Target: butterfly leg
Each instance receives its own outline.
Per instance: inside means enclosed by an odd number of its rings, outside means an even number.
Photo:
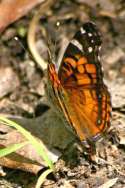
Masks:
[[[82,147],[86,154],[87,154],[87,158],[92,161],[93,161],[93,156],[97,155],[96,154],[96,149],[95,142],[91,141],[93,140],[87,139],[86,141],[82,141]]]

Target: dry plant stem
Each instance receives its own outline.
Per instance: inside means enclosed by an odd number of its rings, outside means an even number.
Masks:
[[[39,11],[36,13],[31,21],[28,32],[27,40],[29,48],[33,57],[42,70],[45,70],[47,67],[47,63],[49,62],[45,62],[45,61],[40,55],[36,47],[35,42],[35,36],[36,30],[38,23],[39,20],[42,14],[44,14],[50,7],[51,6],[52,6],[55,1],[53,0],[49,0],[46,2],[45,0],[45,4],[44,2],[40,7]]]

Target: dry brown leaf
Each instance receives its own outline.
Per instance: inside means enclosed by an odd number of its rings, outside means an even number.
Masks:
[[[3,0],[1,1],[0,2],[0,32],[4,30],[7,26],[23,16],[27,14],[27,12],[37,5],[45,1],[43,0],[31,0],[33,1],[29,0]]]

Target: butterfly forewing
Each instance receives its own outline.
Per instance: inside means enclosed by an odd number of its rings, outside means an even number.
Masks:
[[[90,78],[98,77],[98,80],[96,79],[98,82],[102,83],[102,76],[101,65],[99,62],[99,57],[100,59],[99,53],[101,46],[101,41],[100,34],[97,29],[95,25],[95,24],[89,22],[89,23],[84,24],[76,34],[69,44],[65,52],[59,71],[58,75],[60,80],[63,85],[63,86],[67,86],[68,82],[70,85],[74,87],[74,83],[76,86],[80,85],[80,80],[86,80],[82,85],[87,84],[87,83],[91,84],[94,80]]]

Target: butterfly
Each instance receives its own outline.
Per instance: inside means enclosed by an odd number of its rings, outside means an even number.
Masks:
[[[48,65],[48,94],[50,98],[57,113],[60,115],[68,129],[72,131],[84,146],[87,148],[101,138],[107,131],[110,126],[111,112],[111,103],[110,94],[106,86],[103,81],[103,73],[100,61],[100,56],[99,54],[101,46],[101,36],[95,24],[91,22],[87,22],[82,26],[69,43],[65,51],[58,71],[54,63],[50,62]]]

